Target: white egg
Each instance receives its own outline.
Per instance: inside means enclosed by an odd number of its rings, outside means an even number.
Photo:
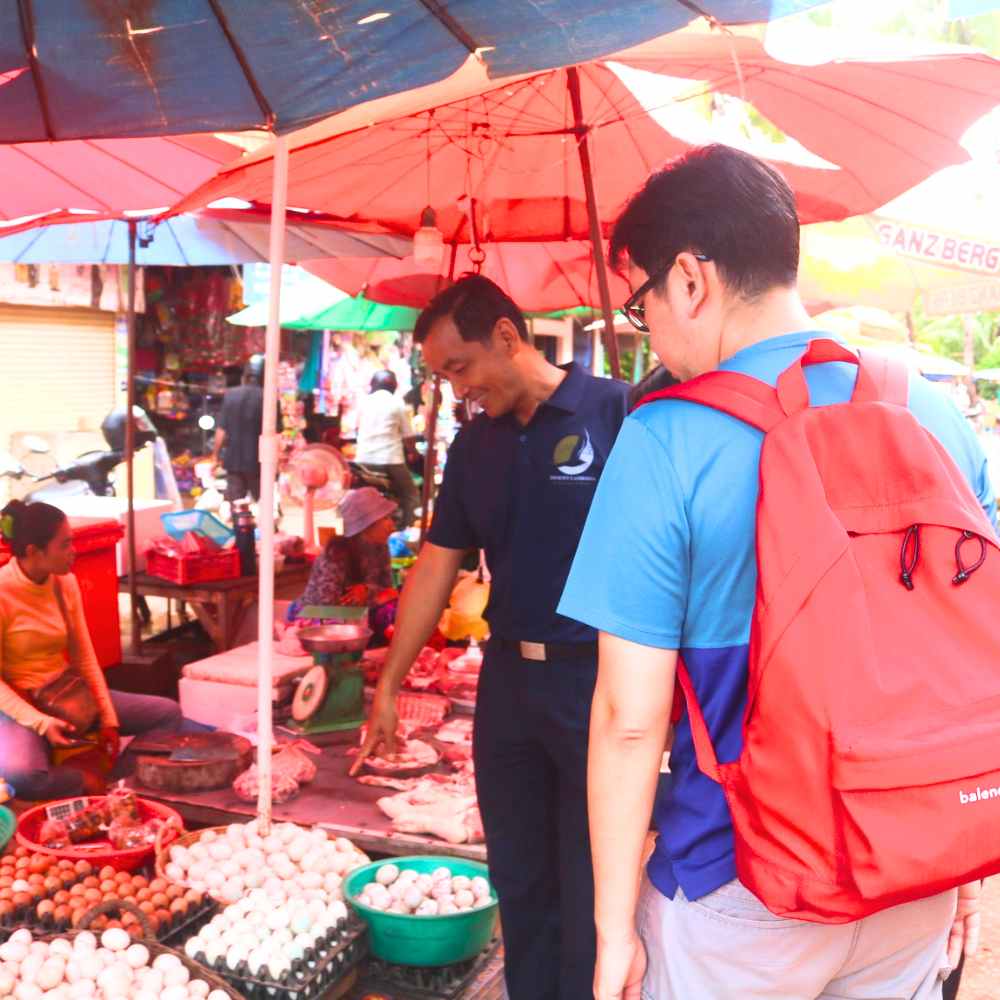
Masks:
[[[207,846],[218,840],[218,833],[212,829],[205,829],[196,843],[202,845]]]
[[[471,890],[465,889],[459,891],[454,894],[454,902],[459,909],[470,909],[473,905],[475,901],[475,896]]]
[[[218,862],[228,861],[233,856],[233,845],[226,839],[222,840],[218,840],[208,846],[209,857]]]
[[[142,968],[148,964],[150,956],[149,950],[142,943],[137,943],[128,947],[125,952],[125,961],[134,969]]]
[[[66,964],[63,960],[57,957],[46,960],[38,971],[36,978],[36,984],[44,991],[53,990],[63,982]]]
[[[424,901],[424,892],[416,885],[412,885],[406,889],[402,898],[403,903],[413,911]]]
[[[194,960],[197,958],[198,954],[204,952],[205,944],[199,936],[193,936],[186,941],[184,947],[184,951],[189,959]]]
[[[17,981],[13,973],[5,969],[0,969],[0,997],[5,997],[11,995]]]
[[[401,899],[394,899],[388,908],[386,912],[400,914],[409,914],[409,910],[402,901]]]
[[[226,880],[219,890],[221,896],[228,902],[236,902],[241,898],[245,889],[245,884],[243,879],[237,876]]]
[[[377,870],[375,877],[376,881],[387,886],[391,885],[399,878],[400,870],[397,865],[390,863],[382,866]]]
[[[186,870],[179,864],[172,862],[165,865],[164,872],[168,880],[177,883],[183,882],[186,876]]]
[[[460,912],[458,908],[452,900],[444,900],[439,903],[439,915],[450,915]]]
[[[11,934],[9,941],[15,943],[30,946],[33,942],[33,936],[29,928],[20,928]]]
[[[224,875],[219,870],[210,870],[205,877],[205,881],[211,891],[217,891],[224,885],[226,880]]]
[[[181,845],[174,845],[169,850],[169,857],[172,862],[185,868],[189,867],[191,860],[189,849]]]
[[[488,880],[479,875],[472,879],[471,888],[474,895],[477,899],[485,897],[491,896],[491,889]]]
[[[187,967],[181,963],[179,963],[162,970],[164,986],[168,988],[174,986],[185,986],[188,982],[190,978],[190,973]]]
[[[159,1000],[158,994],[145,989],[141,989],[132,995],[131,1000]]]
[[[363,906],[370,907],[372,903],[371,898],[366,891],[362,891],[356,898],[357,903]],[[393,902],[402,901],[397,899]]]
[[[164,989],[160,995],[160,1000],[187,1000],[188,996],[188,990],[186,985],[179,984],[177,985],[169,986]]]
[[[446,899],[453,899],[455,894],[453,893],[450,880],[446,882],[442,881],[435,884],[431,892],[431,896],[435,899],[440,901]]]
[[[234,823],[227,826],[225,833],[227,839],[240,844],[245,842],[247,831],[247,824]]]
[[[201,979],[192,979],[188,985],[188,996],[196,1000],[207,997],[210,991],[208,983]]]
[[[72,1000],[88,1000],[96,994],[96,985],[94,981],[89,979],[81,979],[70,985],[69,994]]]
[[[16,1000],[41,1000],[43,995],[42,991],[38,986],[31,982],[22,981],[15,987],[13,995]]]
[[[276,828],[276,830],[283,842],[287,845],[291,843],[304,832],[303,830],[294,824],[283,824]]]
[[[418,907],[416,911],[416,915],[421,916],[426,916],[437,915],[439,911],[437,901],[433,899],[425,899]]]
[[[97,980],[98,985],[106,997],[128,997],[133,978],[132,970],[121,962],[102,970]]]
[[[431,874],[432,882],[436,883],[445,880],[451,881],[452,873],[449,868],[443,866],[434,870]]]
[[[169,968],[182,966],[181,960],[178,956],[171,953],[162,953],[153,960],[152,968],[164,972]]]
[[[189,847],[189,855],[191,864],[201,861],[206,861],[209,859],[208,848],[208,844],[198,842]]]
[[[45,961],[43,956],[36,953],[30,954],[21,961],[19,969],[19,978],[22,982],[31,983],[35,983],[38,974]]]
[[[276,931],[280,929],[288,926],[290,918],[288,911],[285,907],[276,907],[269,912],[266,917],[267,926],[272,930]]]
[[[73,940],[73,946],[75,951],[82,951],[80,950],[91,951],[96,950],[98,944],[96,935],[90,931],[85,930],[77,933]]]
[[[308,837],[304,835],[297,835],[288,846],[287,853],[290,859],[294,862],[300,862],[310,851],[311,847],[311,843]]]
[[[246,958],[247,956],[246,952],[235,944],[228,949],[225,958],[226,965],[230,970],[235,971]]]
[[[306,834],[312,842],[314,844],[321,845],[325,844],[330,840],[325,830],[319,827],[315,827],[310,830]]]
[[[263,850],[268,854],[283,850],[284,842],[280,836],[273,832],[263,838]]]
[[[69,960],[73,953],[73,946],[71,942],[64,938],[58,938],[49,943],[49,954],[53,956],[57,955]]]
[[[207,1000],[230,1000],[229,995],[221,989],[211,990],[206,999]]]
[[[8,942],[0,947],[0,958],[7,962],[12,962],[18,964],[24,960],[29,954],[29,947],[21,940],[16,940],[12,937]]]
[[[96,955],[96,951],[83,953],[77,960],[80,975],[80,979],[85,980],[95,981],[100,973],[103,969],[103,962]]]
[[[430,893],[434,885],[434,881],[430,875],[425,873],[419,874],[415,883],[425,895]]]

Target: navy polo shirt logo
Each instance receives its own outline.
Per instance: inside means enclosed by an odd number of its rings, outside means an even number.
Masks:
[[[595,453],[588,430],[584,429],[583,435],[577,434],[565,435],[557,444],[553,453],[553,464],[558,473],[550,476],[550,481],[561,482],[595,482],[597,477],[585,475],[594,463]]]

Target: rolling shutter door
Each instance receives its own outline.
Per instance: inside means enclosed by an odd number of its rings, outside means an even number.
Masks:
[[[49,434],[83,431],[99,431],[99,425],[115,402],[115,317],[113,313],[87,309],[0,305],[0,451],[9,449],[12,434],[22,432]]]

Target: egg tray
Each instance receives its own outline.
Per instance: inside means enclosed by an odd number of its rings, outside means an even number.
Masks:
[[[184,941],[195,933],[217,913],[220,907],[214,899],[206,896],[205,902],[192,913],[188,912],[183,915],[172,914],[172,918],[169,924],[161,926],[155,938],[158,943],[173,946],[182,945]],[[61,935],[75,930],[68,921],[54,921],[50,915],[39,919],[32,911],[27,918],[21,921],[17,926],[26,927],[34,932],[50,935]],[[0,943],[11,935],[17,927],[11,927],[8,931],[0,927]],[[148,944],[151,939],[144,936],[141,941]],[[112,897],[103,902],[119,902]]]
[[[52,899],[59,891],[68,889],[93,873],[89,872],[84,874],[78,873],[73,881],[64,883],[59,889],[48,891],[42,895],[35,897],[31,902],[16,909],[6,917],[0,917],[0,943],[4,942],[15,929],[37,923],[35,911],[39,903],[45,900]]]
[[[229,968],[222,958],[216,965],[209,965],[203,952],[195,956],[196,961],[226,981],[248,1000],[315,1000],[325,995],[368,956],[367,929],[361,921],[351,915],[330,930],[318,948],[307,949],[303,958],[295,961],[287,975],[280,980],[259,974],[252,975],[245,960],[234,970]]]

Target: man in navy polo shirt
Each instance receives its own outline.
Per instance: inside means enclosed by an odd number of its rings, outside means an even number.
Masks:
[[[940,997],[942,969],[956,964],[963,945],[974,950],[976,886],[965,887],[957,919],[955,890],[878,912],[852,924],[819,924],[774,916],[737,880],[732,819],[722,789],[698,770],[688,716],[678,723],[670,761],[671,785],[657,798],[657,779],[669,722],[678,654],[684,658],[721,761],[739,757],[747,698],[749,641],[757,578],[755,518],[762,433],[731,416],[692,402],[666,400],[640,407],[626,420],[602,479],[558,610],[600,629],[600,671],[594,701],[588,781],[597,894],[597,1000],[886,1000],[929,1000]],[[784,179],[765,163],[735,149],[714,145],[693,151],[650,178],[614,227],[612,255],[627,262],[634,292],[624,309],[635,326],[649,331],[652,347],[668,370],[683,381],[716,369],[740,372],[771,385],[819,336],[795,289],[800,239],[794,196]],[[914,371],[909,380],[909,408],[955,459],[992,521],[997,514],[984,457],[969,426],[945,396]],[[850,398],[857,370],[852,364],[811,365],[807,373],[812,405],[836,404]],[[659,834],[641,894],[637,883],[651,812]]]
[[[625,415],[626,385],[588,375],[578,365],[552,366],[529,344],[525,320],[512,299],[483,276],[467,276],[437,297],[422,314],[413,333],[431,370],[450,381],[458,398],[478,403],[484,411],[459,434],[450,450],[430,532],[402,594],[394,636],[379,683],[361,759],[383,741],[392,750],[397,724],[395,699],[403,678],[445,608],[465,551],[484,548],[492,579],[487,612],[490,631],[478,692],[474,745],[478,797],[485,830],[491,876],[499,896],[504,938],[507,986],[511,1000],[580,1000],[591,994],[594,964],[593,886],[586,801],[586,761],[590,709],[596,674],[596,631],[555,611],[599,477]]]

